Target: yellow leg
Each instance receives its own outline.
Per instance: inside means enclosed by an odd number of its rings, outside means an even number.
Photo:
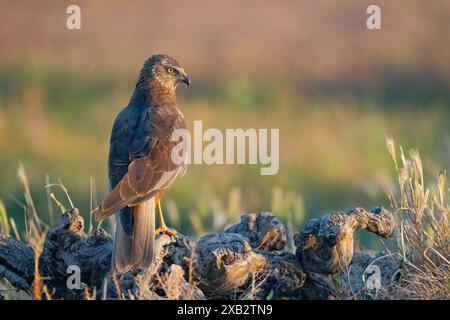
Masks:
[[[158,217],[159,215],[160,226],[159,228],[155,230],[155,234],[165,233],[169,235],[170,236],[176,236],[176,232],[171,230],[166,226],[163,215],[161,207],[160,200],[158,200],[157,203]]]

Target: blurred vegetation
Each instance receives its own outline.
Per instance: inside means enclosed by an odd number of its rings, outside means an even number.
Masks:
[[[384,145],[386,136],[391,136],[406,148],[418,147],[424,160],[425,174],[432,174],[449,165],[450,75],[449,4],[443,0],[424,5],[421,1],[383,2],[383,30],[372,34],[365,27],[365,8],[359,1],[303,3],[288,0],[283,6],[260,2],[257,10],[253,10],[254,1],[242,2],[238,13],[233,5],[219,1],[196,7],[178,0],[170,4],[135,1],[132,5],[119,1],[110,1],[107,6],[80,0],[83,18],[82,31],[69,32],[65,28],[65,4],[59,1],[44,7],[28,1],[18,3],[11,1],[0,4],[1,11],[10,13],[0,23],[0,169],[0,197],[10,217],[14,217],[20,230],[24,230],[23,187],[17,177],[18,160],[22,162],[27,172],[35,205],[41,217],[50,223],[46,184],[62,179],[75,204],[87,218],[90,206],[90,178],[94,181],[93,201],[95,206],[107,190],[106,168],[109,136],[114,117],[127,103],[134,86],[138,70],[144,59],[152,53],[165,52],[176,57],[192,77],[193,85],[187,89],[180,87],[178,100],[189,127],[196,120],[202,120],[204,128],[280,128],[280,172],[274,176],[259,176],[259,166],[221,166],[191,165],[185,176],[176,181],[163,200],[169,223],[183,233],[200,233],[220,229],[246,211],[272,211],[295,229],[301,226],[304,219],[321,215],[330,210],[362,206],[389,205],[386,195],[392,190],[392,166]],[[66,197],[55,189],[60,201]]]

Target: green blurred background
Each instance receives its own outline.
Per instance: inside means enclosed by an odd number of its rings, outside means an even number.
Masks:
[[[308,218],[322,215],[330,210],[362,206],[389,205],[386,194],[391,191],[394,171],[384,144],[385,136],[391,136],[405,148],[418,147],[424,160],[427,173],[433,175],[450,163],[450,1],[375,1],[382,8],[382,30],[370,31],[366,28],[366,7],[374,1],[157,1],[75,1],[81,7],[82,29],[77,31],[66,30],[66,8],[74,1],[1,1],[0,6],[0,195],[9,213],[23,229],[24,209],[12,198],[23,199],[23,187],[17,177],[18,160],[25,165],[39,216],[51,223],[45,188],[47,173],[53,183],[60,178],[85,217],[89,215],[90,177],[95,181],[95,199],[99,200],[107,191],[106,168],[109,136],[114,117],[127,103],[134,87],[138,71],[146,58],[155,53],[167,53],[178,59],[192,78],[192,87],[178,89],[178,102],[190,128],[195,120],[202,120],[204,128],[280,128],[280,170],[276,176],[259,176],[259,166],[221,166],[191,165],[183,178],[177,180],[165,196],[164,206],[169,213],[169,220],[180,232],[196,234],[221,229],[247,211],[272,211],[296,230]],[[65,196],[55,189],[58,199],[68,206]]]

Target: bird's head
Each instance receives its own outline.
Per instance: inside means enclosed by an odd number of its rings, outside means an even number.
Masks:
[[[151,86],[160,86],[167,89],[175,90],[178,84],[183,83],[189,86],[191,82],[189,77],[184,70],[177,61],[173,58],[167,55],[161,54],[151,56],[145,63],[141,71],[140,79],[146,82]]]

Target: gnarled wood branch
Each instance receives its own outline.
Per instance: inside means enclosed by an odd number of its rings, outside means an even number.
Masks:
[[[7,279],[15,288],[26,291],[29,291],[34,275],[34,252],[31,247],[30,247],[23,242],[17,240],[2,233],[0,233],[0,279],[3,278]]]
[[[275,299],[333,298],[331,276],[347,269],[353,257],[353,235],[356,229],[364,229],[384,237],[389,237],[393,233],[394,221],[392,215],[384,209],[374,209],[370,212],[358,208],[345,213],[335,213],[309,221],[301,232],[295,236],[296,254],[285,251],[286,231],[284,225],[271,213],[252,213],[243,215],[240,222],[219,233],[208,234],[197,238],[179,234],[176,238],[163,234],[156,238],[156,257],[154,266],[149,270],[136,270],[120,276],[111,273],[112,239],[101,227],[88,237],[83,234],[83,220],[75,207],[62,215],[59,223],[48,232],[39,261],[39,273],[45,280],[48,290],[54,298],[75,299],[84,299],[87,292],[96,292],[97,298],[133,297],[143,299],[265,299],[270,296]],[[0,278],[5,278],[18,289],[29,291],[34,279],[34,254],[32,249],[22,242],[1,233],[0,238]],[[71,274],[67,272],[69,266],[80,267],[82,287],[69,290],[66,282]]]
[[[335,294],[331,280],[331,276],[338,273],[347,271],[353,257],[354,243],[354,234],[357,229],[363,229],[374,233],[382,237],[389,237],[393,234],[395,226],[395,220],[391,213],[383,208],[375,208],[368,212],[360,207],[355,209],[341,213],[331,213],[326,215],[319,219],[314,219],[310,220],[302,231],[298,234],[294,236],[294,241],[297,248],[296,255],[303,269],[309,275],[308,280],[304,291],[307,298],[322,299],[332,298]],[[314,291],[312,288],[318,288]]]

